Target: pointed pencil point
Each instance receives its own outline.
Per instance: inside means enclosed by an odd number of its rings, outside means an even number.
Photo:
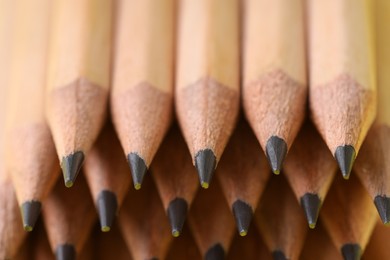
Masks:
[[[341,249],[344,260],[359,260],[361,257],[361,253],[362,253],[360,245],[356,244],[344,244]]]
[[[382,221],[385,225],[390,225],[390,198],[386,196],[376,196],[374,200],[375,205]]]
[[[68,188],[72,187],[76,179],[79,172],[84,161],[84,153],[80,151],[76,152],[62,158],[61,165],[61,167],[63,174],[65,185]]]
[[[216,166],[216,157],[214,153],[211,149],[206,149],[198,152],[195,157],[195,166],[198,172],[199,177],[202,188],[208,189],[206,188],[208,188],[214,173]]]
[[[147,171],[147,167],[145,162],[138,154],[134,153],[129,153],[127,159],[128,159],[128,163],[130,167],[133,181],[135,190],[139,190],[140,189],[145,175]]]
[[[287,258],[282,251],[278,250],[276,250],[272,252],[273,259],[276,260],[287,260]]]
[[[266,153],[269,163],[274,174],[279,175],[281,170],[282,166],[282,165],[287,153],[287,146],[286,142],[282,139],[276,136],[272,136],[272,137],[268,139],[266,146]]]
[[[349,179],[349,178],[352,168],[354,162],[356,157],[356,153],[354,147],[350,145],[344,145],[346,146],[341,146],[337,147],[335,154],[335,157],[338,163],[340,169],[342,173],[344,179]]]
[[[246,236],[252,219],[253,213],[251,206],[244,202],[240,200],[236,200],[233,204],[232,209],[233,207],[233,213],[236,221],[236,225],[238,229],[240,236]]]
[[[225,253],[223,247],[219,244],[217,244],[209,248],[205,255],[205,260],[221,260],[225,259]]]
[[[76,252],[74,246],[69,244],[58,245],[56,252],[56,260],[75,260],[76,258]]]
[[[110,229],[115,218],[117,211],[118,205],[116,196],[113,192],[105,190],[99,193],[97,201],[98,212],[101,226],[101,231],[106,232],[110,231]]]
[[[321,205],[321,201],[318,195],[310,193],[306,193],[301,198],[301,206],[303,207],[305,215],[309,225],[309,228],[313,229],[315,228],[319,213]]]
[[[41,203],[37,201],[31,200],[33,201],[28,201],[23,203],[21,206],[21,210],[23,225],[25,231],[31,232],[33,229],[37,221],[40,214],[41,208]]]
[[[170,202],[168,207],[167,212],[171,227],[173,237],[178,237],[182,231],[182,230],[187,213],[188,208],[188,204],[187,203],[184,199],[180,198],[176,198]]]

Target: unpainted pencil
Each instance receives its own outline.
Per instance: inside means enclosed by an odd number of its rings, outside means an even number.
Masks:
[[[200,260],[203,258],[202,257],[196,245],[196,244],[187,224],[184,224],[183,230],[183,234],[179,237],[173,240],[173,241],[170,248],[168,253],[166,259],[175,260],[191,259],[192,260]]]
[[[320,209],[333,180],[337,170],[337,165],[322,138],[309,120],[306,120],[295,141],[285,162],[284,171],[287,179],[297,199],[304,211],[309,227],[314,228],[316,224]]]
[[[255,137],[247,122],[241,118],[230,140],[220,161],[219,167],[216,171],[223,193],[234,216],[239,234],[242,236],[246,235],[250,226],[253,214],[256,210],[259,200],[269,178],[270,172],[265,156],[261,153],[261,149],[257,142]]]
[[[374,119],[376,112],[376,87],[374,75],[372,24],[369,18],[369,0],[319,0],[317,1],[307,1],[308,25],[310,85],[309,92],[310,110],[313,121],[338,163],[344,178],[348,179],[356,156],[365,137]]]
[[[89,193],[87,184],[85,180],[84,176],[80,176],[78,183],[71,192],[62,185],[62,181],[58,181],[56,185],[43,204],[43,216],[44,222],[52,252],[56,255],[56,259],[69,260],[73,260],[77,258],[86,242],[92,229],[96,219],[96,215],[94,209],[92,199]]]
[[[194,201],[189,214],[189,226],[199,250],[203,258],[203,259],[210,260],[225,259],[234,235],[234,220],[229,211],[229,208],[222,194],[222,191],[218,179],[213,186],[208,190],[203,190],[199,191],[197,196]]]
[[[33,228],[41,210],[42,201],[48,194],[54,185],[59,171],[54,144],[45,116],[44,106],[46,78],[47,43],[49,35],[49,21],[51,1],[47,0],[30,1],[26,0],[20,0],[15,3],[14,21],[11,53],[8,103],[7,134],[6,148],[7,153],[6,160],[6,168],[11,174],[21,212],[24,229],[30,232]]]
[[[301,251],[303,247],[307,232],[307,228],[305,224],[305,217],[299,206],[298,202],[294,198],[293,193],[284,176],[272,176],[263,194],[255,214],[255,219],[259,232],[262,236],[266,245],[271,252],[274,259],[288,259],[295,260],[299,259]]]
[[[172,235],[176,237],[180,235],[189,209],[198,189],[197,176],[196,171],[192,165],[192,161],[183,137],[177,125],[175,123],[169,131],[158,151],[154,160],[151,166],[151,170],[161,199],[170,222]]]
[[[362,259],[370,260],[371,259],[390,259],[390,253],[387,242],[390,240],[390,229],[382,224],[381,221],[378,220],[373,231],[365,251],[362,257]]]
[[[246,116],[260,143],[267,156],[272,169],[275,174],[279,174],[281,170],[283,161],[297,134],[305,116],[307,92],[304,23],[304,1],[300,0],[285,1],[281,0],[268,1],[264,0],[245,0],[244,5],[244,29],[243,52],[243,105]]]
[[[113,85],[111,97],[111,108],[113,121],[130,167],[135,189],[140,189],[143,178],[171,122],[173,82],[173,68],[175,1],[171,0],[160,1],[148,0],[141,1],[135,0],[121,0],[117,6],[118,18],[116,22],[116,40],[113,79]]]
[[[388,48],[390,45],[390,37],[389,33],[390,27],[390,1],[377,0],[379,1],[373,1],[373,6],[375,14],[376,47],[378,103],[377,108],[378,113],[375,122],[369,131],[360,151],[360,156],[357,158],[355,170],[362,183],[368,191],[376,206],[383,223],[390,225],[390,161],[387,159],[390,154],[390,88],[389,90],[390,78],[389,74],[390,68],[390,52]]]
[[[193,163],[197,169],[202,188],[207,188],[212,178],[214,171],[231,134],[232,134],[239,110],[239,1],[235,0],[182,0],[179,7],[176,82],[175,95],[176,115],[193,159]]]
[[[53,2],[48,57],[48,69],[46,103],[47,118],[50,126],[63,173],[65,186],[72,187],[86,155],[89,151],[98,135],[105,121],[106,116],[109,85],[110,68],[112,9],[113,1],[99,0],[59,0]]]
[[[376,223],[377,217],[374,206],[368,194],[356,176],[352,176],[350,180],[346,182],[341,178],[336,178],[325,201],[321,212],[320,217],[333,242],[337,248],[342,254],[345,259],[360,259],[361,255],[365,248]]]
[[[99,216],[101,228],[103,232],[109,231],[128,191],[130,183],[130,175],[126,161],[122,154],[123,154],[119,141],[110,122],[107,122],[85,161],[84,170],[85,176],[93,198]]]
[[[119,214],[119,220],[121,232],[127,246],[132,255],[133,259],[164,259],[168,252],[172,239],[170,232],[168,219],[165,215],[164,209],[153,181],[150,176],[146,176],[143,184],[143,188],[139,191],[131,189],[125,199]]]

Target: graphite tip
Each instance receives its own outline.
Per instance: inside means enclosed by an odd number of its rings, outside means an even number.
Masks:
[[[211,149],[203,149],[205,150],[200,150],[195,156],[195,166],[197,170],[200,181],[202,188],[206,189],[208,188],[214,173],[216,166],[216,157],[214,153]]]
[[[56,252],[56,260],[75,260],[76,258],[76,251],[74,246],[69,244],[58,245]]]
[[[278,250],[276,250],[272,252],[273,259],[276,260],[287,260],[287,258],[282,251]]]
[[[236,200],[233,204],[232,209],[233,209],[233,213],[236,221],[236,225],[238,229],[240,236],[246,236],[252,219],[253,213],[251,206],[244,202],[240,200]]]
[[[129,153],[127,159],[128,159],[128,163],[130,167],[134,186],[135,189],[138,190],[140,189],[145,175],[147,171],[147,167],[145,161],[138,154],[134,153]]]
[[[352,168],[354,162],[356,157],[356,153],[354,147],[350,145],[347,145],[343,146],[338,146],[335,152],[335,157],[338,163],[340,169],[342,173],[344,179],[349,179],[349,178]]]
[[[225,259],[225,253],[223,248],[219,243],[209,248],[205,255],[205,260],[221,260]]]
[[[187,213],[188,208],[188,204],[187,203],[184,199],[180,198],[176,198],[170,202],[168,207],[167,212],[171,227],[173,237],[178,237],[182,231],[182,230]]]
[[[24,230],[29,232],[32,231],[37,221],[40,214],[41,208],[41,203],[38,201],[31,200],[33,201],[28,201],[23,203],[21,206],[21,211],[23,224]]]
[[[319,213],[321,205],[321,201],[318,195],[310,193],[307,193],[302,196],[300,201],[302,206],[304,210],[304,212],[310,228],[313,229],[315,228]]]
[[[80,151],[76,152],[62,158],[61,165],[61,167],[63,174],[65,185],[68,188],[72,187],[76,179],[79,172],[84,161],[84,153]]]
[[[358,260],[361,258],[361,254],[362,252],[361,247],[357,244],[344,244],[341,249],[341,250],[344,260]]]
[[[375,205],[382,221],[385,225],[390,225],[390,198],[386,196],[376,196],[374,200]]]
[[[110,231],[110,229],[115,218],[117,212],[118,206],[117,199],[116,195],[112,192],[110,191],[104,190],[99,193],[97,201],[97,205],[100,222],[102,232],[106,232]]]
[[[278,175],[281,171],[282,165],[287,153],[287,146],[286,142],[282,139],[276,136],[273,136],[268,139],[266,146],[266,153],[269,163],[274,174]]]

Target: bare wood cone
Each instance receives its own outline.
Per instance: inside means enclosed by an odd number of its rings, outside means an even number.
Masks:
[[[198,249],[190,230],[189,229],[187,224],[186,223],[183,229],[183,234],[179,237],[174,239],[169,250],[168,254],[166,259],[175,260],[191,259],[192,260],[199,260],[203,259]]]
[[[365,251],[362,257],[362,259],[366,260],[373,259],[390,259],[390,252],[388,248],[388,243],[386,243],[390,238],[390,230],[389,228],[385,226],[378,220],[373,231]]]

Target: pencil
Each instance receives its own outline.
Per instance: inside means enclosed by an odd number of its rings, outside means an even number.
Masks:
[[[308,26],[310,77],[309,99],[311,115],[315,125],[339,164],[343,177],[348,179],[356,156],[371,124],[375,116],[376,110],[376,88],[374,80],[373,46],[368,13],[368,0],[321,0],[319,1],[308,1]]]
[[[202,258],[187,224],[184,224],[183,230],[183,234],[179,237],[175,239],[172,243],[168,253],[166,259],[173,260],[181,260],[186,259],[197,260],[201,260]]]
[[[308,233],[300,259],[305,260],[311,260],[315,259],[322,260],[330,260],[328,259],[337,260],[342,260],[343,258],[338,250],[333,243],[322,223],[320,222],[318,226],[317,226],[315,230],[310,230]]]
[[[278,175],[281,170],[283,161],[296,136],[305,116],[307,92],[305,46],[303,4],[302,0],[285,1],[281,0],[272,1],[262,0],[246,0],[244,6],[244,12],[243,77],[243,105],[245,114],[261,145],[266,154],[273,172]]]
[[[390,225],[390,164],[388,157],[390,154],[390,106],[389,102],[390,94],[389,89],[390,79],[389,75],[390,63],[390,53],[388,49],[390,42],[389,32],[390,28],[389,24],[390,2],[381,0],[383,1],[373,1],[375,10],[376,53],[377,69],[377,86],[378,90],[377,116],[361,148],[360,155],[357,160],[355,170],[362,183],[368,191],[375,204],[383,223]]]
[[[126,161],[122,155],[123,153],[118,139],[110,122],[107,122],[94,145],[93,146],[85,162],[84,169],[85,176],[98,212],[102,232],[108,232],[110,229],[127,193],[131,181]]]
[[[142,1],[132,0],[122,1],[117,5],[118,17],[116,26],[116,38],[113,81],[113,87],[111,95],[111,108],[113,121],[130,167],[135,189],[140,189],[145,174],[171,122],[172,106],[173,76],[174,5],[174,0],[160,1],[146,0]]]
[[[170,233],[168,220],[164,213],[164,209],[153,181],[150,177],[144,179],[143,187],[140,191],[130,190],[124,202],[119,214],[119,219],[122,235],[128,248],[131,253],[133,259],[164,259],[168,252],[172,237]]]
[[[320,217],[332,240],[345,259],[359,259],[367,244],[376,222],[377,218],[375,209],[367,192],[356,177],[352,177],[347,183],[340,178],[336,178],[325,201],[321,212]]]
[[[105,121],[107,108],[107,102],[109,87],[111,40],[112,1],[100,0],[58,0],[53,3],[48,56],[48,69],[46,101],[47,117],[52,133],[63,174],[66,187],[72,187],[86,155],[92,146],[100,131]]]
[[[95,221],[96,216],[94,211],[92,199],[89,193],[85,178],[82,176],[72,191],[68,191],[59,180],[56,185],[43,204],[43,218],[49,241],[52,252],[56,255],[56,259],[67,260],[72,260],[76,259],[81,250],[86,243]]]
[[[272,176],[263,194],[255,214],[255,219],[259,232],[262,236],[266,245],[271,252],[274,259],[289,259],[294,260],[299,259],[300,254],[303,247],[307,231],[304,215],[294,197],[293,193],[287,182],[283,176]]]
[[[111,229],[109,233],[104,233],[100,232],[100,229],[96,229],[93,235],[96,237],[95,247],[96,249],[95,256],[97,260],[104,260],[111,259],[115,254],[115,259],[120,260],[131,260],[133,259],[130,254],[125,243],[123,238],[120,232],[118,225],[114,224]]]
[[[297,199],[304,211],[309,227],[313,229],[316,225],[320,209],[333,180],[337,170],[337,165],[323,140],[311,122],[308,119],[304,124],[295,141],[286,160],[284,167],[284,173]]]
[[[234,216],[239,234],[244,237],[247,234],[252,218],[269,177],[270,173],[266,158],[261,153],[260,148],[253,133],[248,124],[242,117],[231,138],[219,163],[219,167],[216,171],[223,193]]]
[[[44,223],[42,221],[38,221],[34,229],[34,232],[32,232],[28,239],[30,243],[30,247],[32,251],[30,255],[30,259],[48,260],[52,260],[53,258],[53,254],[48,240],[47,233],[44,227]]]
[[[198,189],[196,170],[193,167],[191,158],[182,135],[177,125],[175,123],[169,131],[156,155],[155,159],[151,166],[151,170],[159,193],[161,198],[171,226],[171,232],[174,237],[178,237],[182,233],[182,228],[186,218],[188,210],[189,209]]]
[[[201,254],[203,259],[210,260],[225,259],[234,235],[234,220],[229,211],[229,208],[222,194],[219,182],[218,181],[208,190],[203,190],[199,191],[197,196],[194,201],[189,214],[189,225],[195,241]]]
[[[47,53],[48,29],[51,2],[47,0],[30,1],[20,0],[15,3],[15,22],[13,28],[13,41],[11,52],[9,87],[7,128],[6,152],[7,150],[6,163],[7,169],[11,174],[21,211],[24,229],[28,232],[32,230],[41,210],[42,201],[54,185],[59,172],[55,149],[51,133],[46,121],[44,109]]]
[[[197,169],[201,185],[204,189],[208,187],[215,169],[230,136],[234,128],[239,109],[239,0],[182,0],[179,6],[176,79],[175,98],[176,111],[179,123],[193,159],[193,163]]]
[[[362,257],[362,259],[390,259],[390,252],[388,249],[388,245],[387,241],[389,241],[390,237],[390,232],[389,228],[385,226],[379,221],[377,221],[365,251]]]

